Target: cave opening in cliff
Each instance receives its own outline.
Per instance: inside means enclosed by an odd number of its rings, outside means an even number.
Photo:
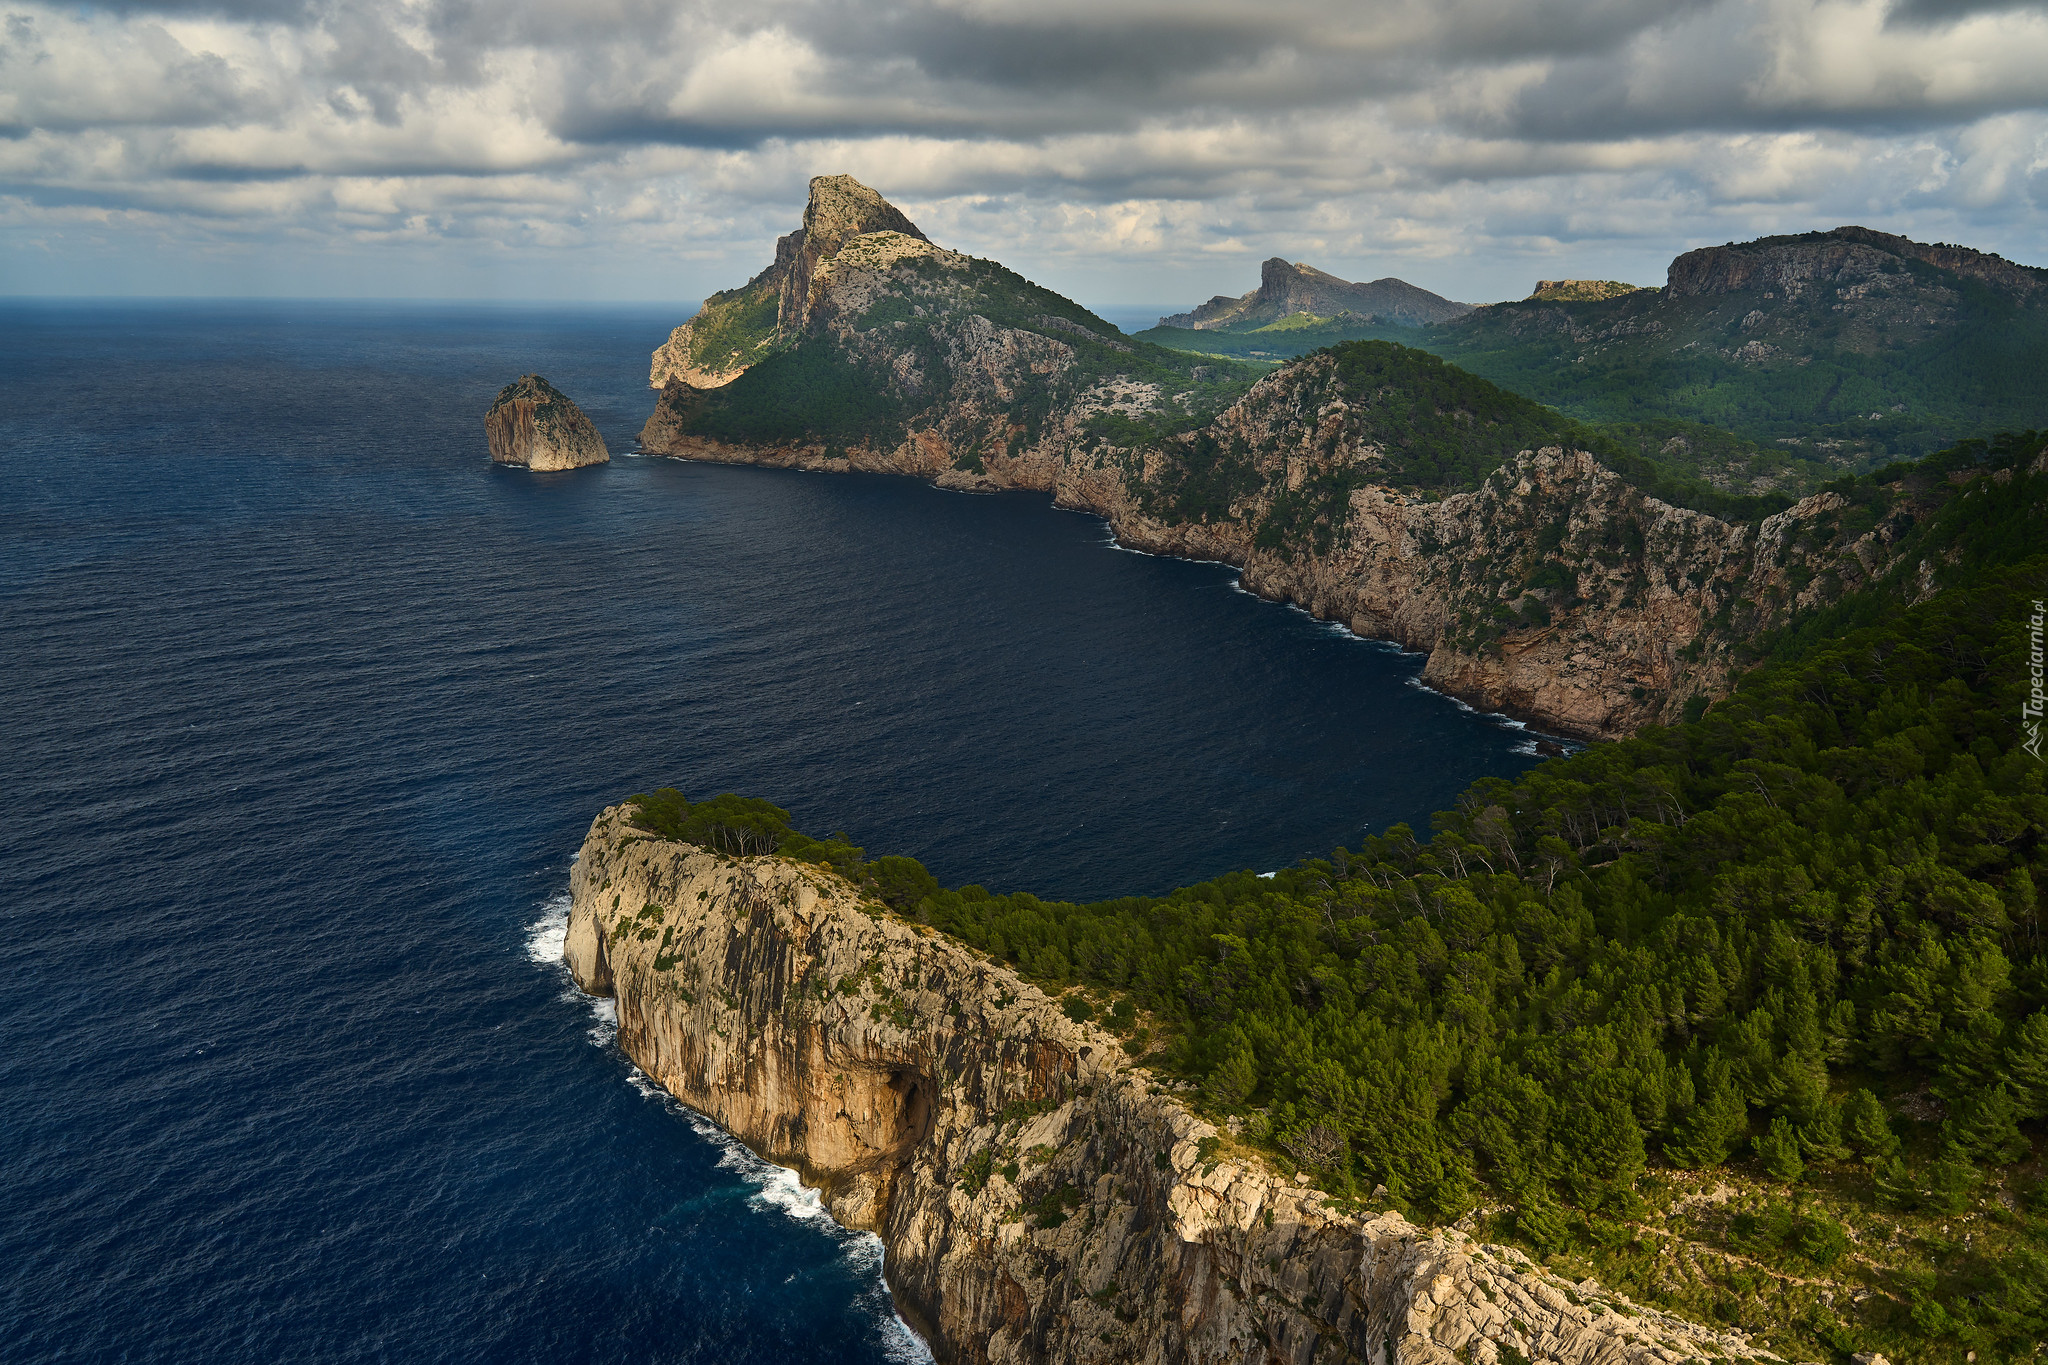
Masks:
[[[896,1130],[891,1146],[895,1150],[906,1151],[918,1145],[929,1134],[932,1124],[932,1086],[929,1079],[916,1071],[899,1070],[892,1073],[888,1087],[899,1096]]]

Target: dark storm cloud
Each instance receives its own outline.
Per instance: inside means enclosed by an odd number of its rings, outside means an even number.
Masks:
[[[1973,16],[2042,9],[2041,0],[1903,0],[1892,11],[1889,22],[1905,26],[1936,26],[1950,24]]]
[[[2048,10],[1990,0],[755,0],[129,0],[83,9],[34,0],[0,0],[0,216],[132,206],[139,212],[278,222],[306,235],[347,231],[419,238],[494,231],[567,241],[650,233],[772,235],[810,173],[851,170],[974,236],[1031,219],[1050,241],[1100,240],[1108,250],[1252,251],[1282,225],[1311,243],[1382,238],[1424,253],[1478,235],[1535,242],[1600,232],[1641,233],[1725,203],[1789,203],[1833,185],[1848,204],[1966,196],[1974,214],[2025,216],[2048,163]]]

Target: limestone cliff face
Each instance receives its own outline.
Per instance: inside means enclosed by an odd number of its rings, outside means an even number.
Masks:
[[[556,471],[609,462],[609,454],[600,434],[579,407],[538,375],[527,375],[501,391],[484,418],[491,456],[494,462],[526,466],[537,471]]]
[[[1742,1340],[1642,1308],[1589,1282],[1565,1285],[1510,1249],[1479,1244],[1458,1231],[1420,1229],[1392,1213],[1346,1212],[1231,1144],[1125,1056],[1113,1038],[1071,1020],[1042,992],[957,942],[885,914],[832,872],[776,858],[735,859],[644,835],[615,807],[595,819],[574,871],[565,959],[584,990],[617,996],[618,1043],[649,1076],[761,1153],[802,1170],[841,1221],[882,1236],[889,1282],[905,1314],[943,1362],[1087,1362],[1431,1365],[1535,1359],[1582,1365],[1769,1356]]]
[[[650,387],[662,390],[672,378],[698,390],[724,386],[803,329],[810,321],[820,295],[820,267],[829,263],[852,238],[879,232],[924,242],[924,233],[878,193],[847,175],[815,177],[812,181],[801,228],[777,240],[774,262],[742,288],[713,295],[693,318],[677,328],[651,358]]]
[[[1699,249],[1676,257],[1669,267],[1666,290],[1675,297],[1767,291],[1794,298],[1818,290],[1863,286],[1864,294],[1905,284],[1885,277],[1900,274],[1899,261],[1915,261],[1977,281],[2018,299],[2048,286],[2048,270],[2022,266],[1998,256],[1957,246],[1921,244],[1902,237],[1850,225],[1823,233],[1767,238],[1749,243]]]

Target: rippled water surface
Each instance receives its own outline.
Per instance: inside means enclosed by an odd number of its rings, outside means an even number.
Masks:
[[[1156,890],[1237,867],[1269,868],[1446,805],[1471,778],[1525,768],[1527,735],[1412,685],[1420,662],[1251,598],[1227,569],[1119,552],[1100,523],[1027,495],[969,498],[886,477],[814,476],[625,458],[598,469],[539,476],[489,465],[479,417],[499,385],[536,369],[580,401],[620,454],[650,407],[645,356],[676,320],[673,309],[554,312],[319,306],[0,306],[0,782],[0,907],[11,952],[0,1003],[0,1360],[873,1361],[922,1357],[889,1308],[875,1240],[834,1228],[810,1193],[648,1090],[557,966],[569,857],[601,805],[654,784],[771,796],[809,828],[923,858],[942,879],[1074,897]]]

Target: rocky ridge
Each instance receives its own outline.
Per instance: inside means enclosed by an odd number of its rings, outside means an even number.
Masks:
[[[1373,1365],[1501,1365],[1535,1359],[1579,1365],[1774,1358],[1745,1341],[1629,1302],[1589,1281],[1565,1284],[1510,1248],[1482,1244],[1456,1230],[1423,1230],[1394,1213],[1341,1207],[1231,1142],[1125,1057],[1115,1038],[1069,1017],[1036,986],[926,927],[894,919],[830,869],[774,857],[738,858],[645,835],[615,806],[595,819],[574,869],[565,959],[582,989],[617,998],[618,1044],[653,1079],[768,1158],[791,1164],[821,1188],[834,1217],[882,1237],[889,1283],[904,1313],[944,1362],[1369,1362]]]
[[[1597,302],[1642,291],[1643,287],[1618,281],[1564,279],[1560,280],[1540,280],[1528,299],[1558,302]]]
[[[1260,287],[1239,297],[1216,296],[1189,312],[1160,318],[1159,326],[1203,330],[1249,330],[1302,314],[1319,319],[1354,318],[1362,322],[1368,319],[1411,326],[1446,321],[1471,311],[1471,305],[1457,303],[1393,277],[1353,284],[1303,263],[1291,263],[1276,256],[1262,263]]]
[[[558,471],[609,462],[609,454],[601,435],[577,405],[538,375],[526,375],[500,391],[484,418],[491,457],[494,462],[524,466],[537,471]]]

